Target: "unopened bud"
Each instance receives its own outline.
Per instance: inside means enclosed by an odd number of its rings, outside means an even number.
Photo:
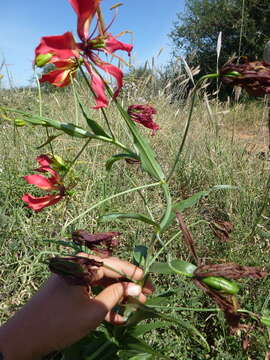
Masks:
[[[53,56],[53,54],[49,53],[45,54],[39,54],[35,59],[35,65],[38,67],[42,67],[46,65],[51,59]]]
[[[14,120],[15,126],[22,127],[20,126],[25,126],[26,124],[26,122],[22,119],[17,118]]]
[[[66,163],[61,157],[57,155],[53,155],[52,160],[53,165],[58,169],[62,169],[64,170],[68,169],[68,165]]]

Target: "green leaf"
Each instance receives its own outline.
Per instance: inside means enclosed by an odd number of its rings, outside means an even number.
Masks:
[[[159,224],[158,224],[146,216],[142,214],[136,213],[111,213],[109,214],[108,214],[100,216],[99,220],[102,221],[111,221],[117,219],[122,219],[120,218],[127,219],[133,219],[138,220],[143,222],[154,226],[158,229],[159,229]]]
[[[138,160],[140,159],[138,155],[134,153],[135,154],[127,153],[120,153],[122,154],[117,154],[113,155],[110,159],[107,160],[106,165],[106,170],[109,171],[110,171],[114,163],[117,161],[128,158],[132,158]]]
[[[270,317],[268,316],[262,316],[260,320],[261,320],[261,323],[268,327],[270,327]]]
[[[168,263],[168,264],[172,271],[173,271],[177,274],[183,275],[188,277],[192,277],[195,270],[198,267],[193,264],[182,260],[173,260],[169,262]]]
[[[164,320],[170,322],[173,326],[177,326],[185,329],[193,335],[195,340],[199,343],[205,348],[209,351],[210,349],[208,344],[206,340],[202,334],[192,325],[188,322],[183,320],[176,316],[171,316],[161,313],[154,309],[142,304],[134,298],[131,299],[132,303],[137,306],[137,311],[133,313],[130,317],[127,322],[127,326],[133,326],[137,325],[141,321],[147,319],[153,319],[155,318]]]
[[[149,271],[153,273],[166,274],[173,274],[175,273],[170,267],[168,264],[169,263],[161,262],[154,262],[150,267]]]
[[[87,123],[90,128],[94,133],[94,134],[109,138],[111,138],[97,122],[89,117],[83,105],[77,95],[77,100],[78,102],[83,115]]]
[[[180,202],[173,204],[173,211],[177,212],[175,211],[183,212],[184,210],[193,206],[203,197],[208,196],[210,191],[201,191],[196,193],[190,197]]]
[[[138,351],[140,353],[147,353],[154,354],[155,352],[150,346],[143,341],[137,338],[130,335],[126,335],[124,339],[125,339],[125,348],[126,348]]]
[[[135,265],[144,267],[146,263],[148,253],[148,249],[146,246],[142,245],[136,245],[133,251],[133,262]]]
[[[129,129],[133,136],[134,141],[134,145],[135,145],[139,153],[142,164],[143,169],[147,171],[153,178],[160,180],[165,181],[165,176],[162,169],[160,165],[156,159],[156,155],[146,139],[140,134],[134,122],[130,118],[128,114],[122,108],[119,104],[117,104],[119,110],[123,116]]]
[[[134,350],[127,350],[129,351],[124,350],[120,350],[117,354],[121,360],[148,360],[153,359],[153,356],[151,354],[143,353],[138,354],[138,352]]]
[[[161,321],[157,321],[149,323],[144,324],[140,324],[135,327],[132,332],[132,335],[136,337],[139,336],[141,336],[155,329],[162,328],[173,325],[168,321],[163,321],[159,320]]]

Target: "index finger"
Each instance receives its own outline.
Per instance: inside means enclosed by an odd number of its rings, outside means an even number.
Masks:
[[[97,269],[97,275],[94,279],[97,281],[105,277],[107,278],[116,279],[126,278],[137,281],[142,280],[144,275],[143,270],[137,266],[130,263],[130,262],[113,257],[103,258],[94,255],[90,255],[85,253],[80,253],[77,255],[103,262],[104,265]]]

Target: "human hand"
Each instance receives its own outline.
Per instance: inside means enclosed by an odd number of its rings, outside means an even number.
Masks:
[[[42,289],[5,325],[0,330],[0,348],[5,356],[5,360],[28,360],[36,359],[52,351],[61,349],[77,341],[86,335],[90,331],[94,329],[105,319],[116,324],[121,324],[124,320],[119,314],[115,314],[112,309],[127,296],[137,296],[140,302],[146,302],[146,296],[154,290],[149,282],[142,288],[132,282],[125,281],[125,277],[138,281],[143,279],[143,271],[130,263],[113,257],[102,259],[96,256],[90,256],[82,253],[78,255],[89,257],[102,262],[110,269],[103,266],[97,269],[93,283],[104,288],[97,296],[91,297],[84,286],[74,286],[67,283],[64,279],[57,275],[52,275]],[[125,274],[124,278],[118,273]],[[117,272],[110,270],[114,268]]]

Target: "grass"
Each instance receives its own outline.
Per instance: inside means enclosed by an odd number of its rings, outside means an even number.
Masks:
[[[186,146],[169,186],[176,202],[185,199],[197,192],[219,184],[237,185],[238,190],[222,190],[213,192],[194,207],[185,211],[184,216],[194,236],[199,254],[209,263],[230,262],[269,268],[270,238],[269,218],[270,214],[268,205],[260,218],[253,236],[249,236],[262,203],[266,198],[265,187],[269,172],[269,158],[260,156],[261,151],[267,151],[267,135],[264,127],[267,115],[263,101],[230,104],[207,101],[203,97],[196,103],[193,119]],[[34,193],[33,187],[26,184],[22,176],[30,173],[36,166],[35,157],[41,153],[50,152],[49,145],[40,150],[35,149],[44,142],[45,130],[37,127],[25,127],[15,128],[12,121],[0,118],[0,193],[0,269],[1,305],[0,318],[1,324],[27,301],[49,274],[44,262],[50,255],[67,251],[45,240],[59,240],[63,227],[98,201],[129,188],[152,182],[138,165],[130,165],[123,161],[115,164],[109,174],[105,169],[105,161],[118,151],[113,146],[91,141],[77,163],[74,174],[78,181],[75,193],[69,201],[64,201],[37,214],[26,208],[20,198],[27,191]],[[170,289],[173,295],[166,299],[173,316],[184,318],[196,326],[206,337],[211,347],[211,353],[206,353],[181,329],[174,328],[153,331],[147,340],[157,349],[167,348],[166,353],[173,359],[264,359],[269,351],[269,335],[265,327],[258,325],[249,335],[251,346],[245,351],[241,350],[244,333],[230,336],[222,314],[218,312],[179,311],[176,307],[214,307],[210,300],[189,282],[179,276],[154,276],[153,280],[158,294]],[[151,239],[151,227],[134,221],[117,221],[110,223],[101,223],[98,219],[100,215],[115,211],[148,213],[138,192],[133,192],[104,203],[98,208],[86,214],[67,228],[66,237],[72,229],[84,228],[94,232],[110,230],[123,232],[117,255],[130,259],[132,248],[139,243],[149,245]],[[153,94],[149,89],[144,93],[130,89],[122,99],[123,104],[138,103],[138,97],[144,97],[158,109],[157,121],[162,129],[152,138],[147,130],[141,129],[150,140],[164,169],[168,173],[180,142],[189,109],[188,103],[172,104],[163,92]],[[41,105],[44,116],[68,122],[77,122],[86,129],[82,116],[77,113],[72,91],[44,93],[41,104],[35,90],[25,89],[14,91],[1,90],[1,104],[33,113],[39,113]],[[266,279],[256,281],[241,281],[240,299],[242,308],[261,313],[263,306],[268,307],[270,280]],[[81,141],[62,135],[52,143],[56,153],[66,159],[71,160],[82,145]],[[235,225],[228,242],[222,242],[213,235],[208,223],[209,219],[216,218],[228,220]],[[155,218],[162,216],[162,204],[164,200],[159,188],[151,188],[142,191],[145,199]],[[108,116],[115,132],[125,143],[129,141],[124,125],[114,109],[109,108]],[[167,254],[190,261],[188,253],[180,237],[168,246]],[[80,94],[92,117],[102,123],[100,113],[90,109],[91,105],[86,90],[81,87]],[[176,224],[163,235],[167,240],[178,229]],[[246,323],[256,324],[247,318]],[[159,260],[165,259],[163,254]]]

